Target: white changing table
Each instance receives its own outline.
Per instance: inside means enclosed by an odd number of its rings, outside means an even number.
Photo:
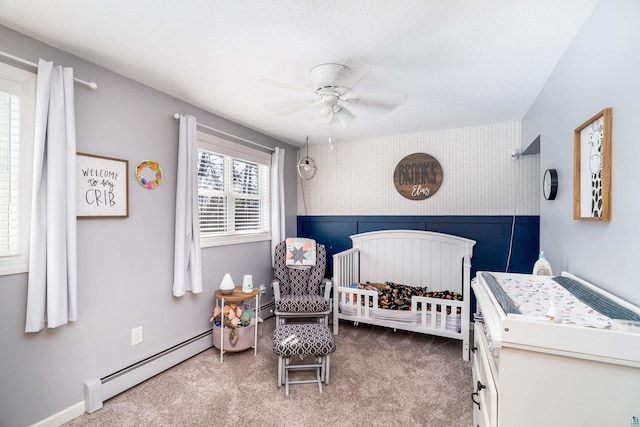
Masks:
[[[539,321],[523,315],[506,315],[479,272],[472,286],[477,299],[477,319],[474,326],[474,338],[472,371],[473,377],[474,425],[497,427],[532,427],[547,426],[578,427],[627,426],[640,425],[640,328],[636,327],[629,330],[599,329],[571,324],[560,324],[549,321]],[[640,314],[639,308],[589,284],[601,294],[613,299],[633,311]],[[530,275],[518,275],[491,272],[498,281],[510,277],[525,278]],[[582,283],[587,283],[573,276],[562,273]]]

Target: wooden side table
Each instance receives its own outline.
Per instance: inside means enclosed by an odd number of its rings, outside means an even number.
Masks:
[[[218,301],[220,301],[221,307],[221,319],[222,321],[224,314],[224,308],[225,302],[240,302],[254,298],[256,305],[255,310],[254,339],[254,343],[253,347],[255,356],[257,353],[257,341],[258,321],[259,301],[260,289],[253,289],[251,293],[246,293],[242,291],[242,286],[236,286],[231,294],[223,294],[220,290],[216,290],[214,293],[216,300],[216,306],[218,305]],[[224,322],[221,321],[220,332],[220,361],[223,362],[224,348]],[[213,326],[215,329],[215,322]]]

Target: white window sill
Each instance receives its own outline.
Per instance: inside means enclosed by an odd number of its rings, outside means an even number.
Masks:
[[[9,257],[5,259],[0,259],[0,276],[24,273],[28,273],[28,262],[24,260],[19,257]]]
[[[200,240],[201,248],[223,246],[228,245],[267,241],[272,239],[270,233],[252,233],[250,234],[243,234],[227,235],[213,236],[201,237]]]

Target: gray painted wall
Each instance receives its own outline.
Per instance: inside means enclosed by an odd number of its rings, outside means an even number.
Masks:
[[[195,115],[200,122],[268,146],[286,148],[285,188],[288,235],[294,235],[296,228],[296,153],[295,148],[205,112],[186,103],[0,26],[0,50],[37,62],[38,56],[58,64],[74,67],[75,75],[84,80],[97,82],[99,86],[95,92],[76,84],[77,150],[83,152],[129,160],[129,219],[78,220],[79,267],[78,272],[79,318],[75,323],[33,334],[24,334],[27,274],[0,277],[0,426],[23,426],[42,420],[83,400],[83,381],[106,375],[210,329],[209,320],[214,303],[213,294],[225,272],[230,272],[239,284],[243,274],[252,273],[256,284],[269,283],[272,277],[269,242],[264,242],[203,249],[203,294],[172,297],[175,199],[178,124],[173,118],[175,112]],[[138,162],[147,159],[158,160],[166,176],[159,188],[149,191],[135,181],[134,170]],[[140,325],[144,327],[144,343],[131,347],[131,329]]]
[[[559,177],[558,198],[554,201],[541,200],[541,249],[546,251],[555,273],[564,270],[575,273],[636,304],[640,304],[640,287],[637,282],[636,264],[640,258],[640,230],[638,215],[640,208],[638,185],[640,181],[640,144],[638,129],[640,112],[640,4],[637,0],[602,0],[576,37],[552,74],[522,123],[523,141],[532,141],[536,135],[541,134],[540,169],[557,168]],[[612,218],[609,222],[573,220],[573,133],[576,128],[605,107],[613,108],[612,159]]]

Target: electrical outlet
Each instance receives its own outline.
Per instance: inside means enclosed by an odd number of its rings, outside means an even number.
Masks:
[[[131,331],[131,346],[139,344],[143,342],[143,328],[144,327],[141,326],[134,328]]]

